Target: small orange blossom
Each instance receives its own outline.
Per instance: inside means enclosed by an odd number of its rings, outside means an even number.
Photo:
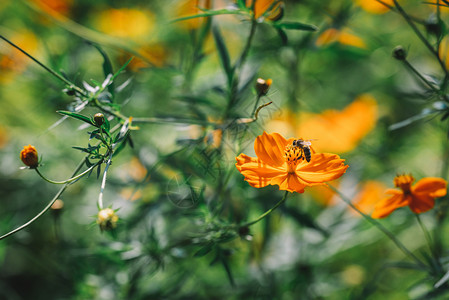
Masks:
[[[36,168],[38,165],[38,153],[35,147],[30,145],[26,146],[24,146],[24,148],[20,153],[20,157],[23,163],[31,168]]]
[[[399,175],[393,179],[396,187],[400,188],[400,190],[396,189],[389,189],[385,192],[392,195],[380,201],[376,206],[372,216],[374,218],[384,218],[391,214],[395,209],[406,206],[409,206],[412,211],[417,214],[425,212],[433,208],[435,198],[437,198],[445,196],[447,192],[447,183],[443,178],[427,177],[419,180],[415,185],[411,186],[415,179],[412,175]]]
[[[292,147],[293,138],[287,139],[277,133],[268,134],[265,132],[256,138],[254,147],[257,157],[250,157],[242,153],[237,158],[236,168],[245,176],[245,180],[252,186],[258,188],[264,187],[268,185],[278,185],[280,190],[303,193],[305,187],[317,185],[322,185],[326,182],[336,179],[343,175],[348,167],[338,155],[327,153],[314,153],[313,148],[310,162],[305,161],[303,153],[299,147]]]

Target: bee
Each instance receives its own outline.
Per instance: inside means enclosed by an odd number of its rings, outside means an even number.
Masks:
[[[298,139],[299,140],[294,140],[292,144],[292,147],[297,147],[301,148],[303,153],[302,156],[307,160],[305,161],[310,162],[312,153],[310,149],[311,143],[312,140],[308,140]]]

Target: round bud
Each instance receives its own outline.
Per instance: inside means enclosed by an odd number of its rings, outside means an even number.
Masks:
[[[26,146],[24,146],[24,148],[20,153],[20,157],[23,163],[27,166],[31,168],[37,168],[39,163],[38,158],[38,153],[35,147],[30,145]]]
[[[255,86],[258,96],[263,96],[267,94],[272,83],[272,80],[270,79],[265,80],[261,78],[258,78]]]
[[[98,213],[96,222],[99,226],[101,230],[102,231],[106,230],[107,231],[111,230],[115,228],[116,228],[118,220],[119,219],[114,210],[110,208],[101,209]]]
[[[397,46],[393,49],[393,53],[392,54],[395,59],[400,60],[405,60],[407,56],[407,52],[406,51],[402,46]]]
[[[101,113],[96,113],[94,116],[94,121],[97,126],[99,126],[103,125],[105,120],[104,119],[104,115]]]

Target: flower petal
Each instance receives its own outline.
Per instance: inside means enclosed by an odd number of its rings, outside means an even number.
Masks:
[[[391,196],[380,201],[375,207],[375,209],[371,216],[373,217],[371,218],[384,218],[391,214],[395,209],[406,206],[411,202],[411,198],[410,196],[406,196],[400,191],[395,191],[398,193],[395,193]]]
[[[433,208],[435,203],[435,202],[434,198],[427,194],[412,194],[412,199],[409,205],[410,209],[415,213],[422,213],[427,211]]]
[[[294,192],[303,193],[304,189],[307,185],[306,185],[300,181],[296,175],[294,174],[285,173],[283,176],[279,176],[272,179],[271,184],[274,185],[279,185],[279,189],[281,190],[285,190],[290,192]]]
[[[255,141],[254,147],[257,157],[265,163],[269,165],[275,166],[279,166],[284,165],[285,161],[284,154],[286,145],[287,147],[288,141],[284,137],[277,133],[269,134],[263,131],[263,134],[257,137]]]
[[[442,197],[446,195],[447,191],[447,183],[444,179],[440,178],[432,177],[427,177],[418,181],[412,188],[412,193],[415,194],[423,195],[424,194],[434,198]]]
[[[312,161],[308,162],[304,161],[298,164],[296,171],[297,176],[308,185],[322,184],[327,181],[335,180],[341,176],[345,173],[348,166],[344,164],[344,159],[340,159],[338,155],[327,153],[314,153],[311,160]]]
[[[245,176],[245,180],[252,186],[258,188],[264,187],[271,184],[273,178],[281,176],[285,176],[287,174],[285,168],[274,167],[267,164],[258,158],[250,157],[242,153],[236,159],[237,161],[236,166],[240,173]]]

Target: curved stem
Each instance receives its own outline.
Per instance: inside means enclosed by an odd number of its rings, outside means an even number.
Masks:
[[[256,223],[257,223],[263,219],[268,215],[272,213],[275,209],[285,202],[287,198],[289,192],[287,191],[285,191],[283,198],[274,206],[270,209],[261,215],[256,219],[250,222],[240,225],[238,226],[241,227],[248,227]]]
[[[97,163],[76,176],[72,177],[71,178],[64,181],[57,181],[51,180],[47,178],[40,172],[38,168],[35,168],[36,171],[41,178],[50,183],[55,184],[63,184],[70,183],[80,178],[85,175],[94,168],[101,163]]]
[[[45,208],[29,221],[28,222],[9,232],[1,236],[0,235],[0,240],[1,240],[25,228],[32,224],[35,221],[41,217],[44,213],[50,209],[53,204],[60,196],[65,190],[68,187],[69,183],[67,183],[62,187],[60,189],[53,198],[47,205]],[[75,176],[77,172],[81,169],[85,162],[84,158],[79,164],[75,170],[73,174],[73,176]]]
[[[399,249],[413,260],[419,265],[424,268],[428,267],[416,256],[409,250],[396,238],[394,234],[377,221],[364,213],[360,210],[345,196],[335,188],[329,184],[325,184],[334,192],[348,205],[373,225],[377,227],[381,231],[391,240],[392,240]]]

